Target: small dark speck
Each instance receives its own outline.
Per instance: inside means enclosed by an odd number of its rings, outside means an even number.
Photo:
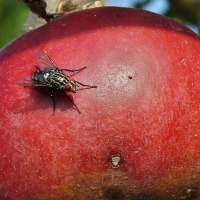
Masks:
[[[116,14],[116,17],[121,17],[121,15],[120,14]]]
[[[128,76],[129,79],[131,80],[133,77],[132,76]]]

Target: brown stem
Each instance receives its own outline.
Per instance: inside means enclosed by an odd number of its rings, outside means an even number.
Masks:
[[[23,1],[27,6],[30,10],[31,12],[28,18],[25,26],[23,30],[23,33],[27,32],[47,23],[48,22],[65,14],[76,11],[90,8],[99,7],[103,6],[103,2],[102,4],[101,1],[91,0],[45,0],[23,0]]]

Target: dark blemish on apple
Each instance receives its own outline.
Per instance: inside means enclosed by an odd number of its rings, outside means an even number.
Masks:
[[[121,14],[116,14],[116,17],[119,17],[117,18],[121,17]]]
[[[127,76],[129,77],[127,78],[131,80],[133,77],[131,76]]]
[[[193,200],[198,198],[199,196],[199,194],[197,190],[196,189],[192,189],[188,188],[185,192],[185,199],[188,200]]]
[[[124,194],[121,190],[122,189],[116,188],[110,188],[106,190],[105,189],[104,196],[105,198],[109,200],[123,200],[125,199],[125,195]]]
[[[120,167],[121,157],[119,154],[114,154],[116,155],[112,155],[110,158],[110,163],[113,169],[114,168],[119,168]]]

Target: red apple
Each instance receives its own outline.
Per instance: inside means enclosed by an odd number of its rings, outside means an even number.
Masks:
[[[0,51],[0,74],[1,86],[0,95],[1,99],[0,104],[1,109],[0,116],[0,199],[5,200],[91,200],[107,200],[164,199],[169,200],[190,198],[200,185],[200,38],[186,27],[168,18],[149,12],[135,9],[108,7],[72,13],[24,35],[9,44]],[[82,83],[97,86],[97,88],[79,90],[71,97],[80,110],[80,114],[67,97],[58,90],[54,94],[57,99],[57,104],[55,116],[53,110],[52,100],[44,88],[24,87],[17,85],[17,80],[23,77],[30,76],[36,71],[34,53],[39,50],[45,51],[56,63],[60,69],[76,69],[87,66],[87,68],[71,77]],[[67,75],[73,74],[67,71]]]

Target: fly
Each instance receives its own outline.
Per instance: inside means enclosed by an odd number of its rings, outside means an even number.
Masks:
[[[78,69],[73,70],[67,69],[59,69],[56,63],[50,58],[48,54],[43,51],[37,51],[35,55],[35,57],[37,64],[36,66],[37,70],[32,76],[25,77],[18,80],[17,83],[22,86],[29,87],[42,87],[46,89],[52,100],[53,104],[53,115],[55,114],[56,102],[56,98],[51,94],[50,89],[59,90],[66,95],[72,104],[76,107],[76,108],[80,115],[81,113],[77,106],[66,93],[69,92],[76,93],[77,89],[80,85],[87,88],[97,88],[97,86],[92,86],[84,84],[81,83],[71,78],[63,73],[63,71],[71,72],[73,73],[78,72],[86,68],[86,66]]]

